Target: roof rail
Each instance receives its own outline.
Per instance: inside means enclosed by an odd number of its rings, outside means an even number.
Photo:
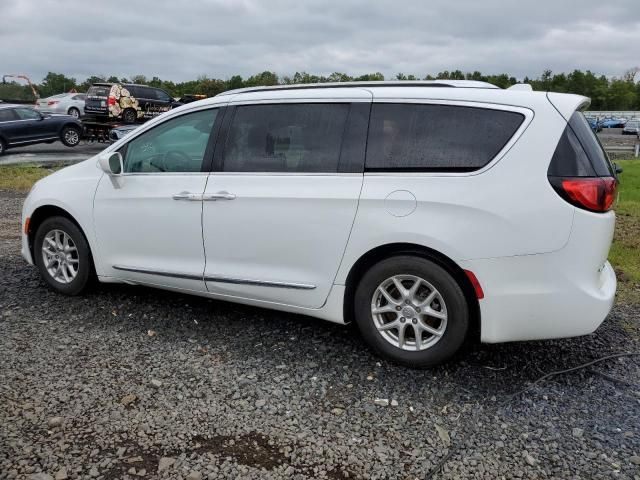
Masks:
[[[468,80],[441,80],[419,81],[407,81],[400,80],[396,81],[364,81],[342,82],[315,83],[249,87],[225,91],[215,96],[222,96],[234,94],[264,91],[310,89],[343,88],[391,87],[436,87],[475,88],[498,89],[499,87],[487,82]]]

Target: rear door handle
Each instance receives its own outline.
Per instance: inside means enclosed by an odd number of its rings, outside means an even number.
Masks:
[[[211,194],[207,194],[203,195],[203,200],[206,201],[229,200],[234,200],[236,197],[236,195],[225,191],[222,191]]]
[[[203,195],[201,194],[192,193],[185,191],[184,191],[177,194],[175,194],[171,197],[175,200],[192,201],[202,201],[203,199]]]

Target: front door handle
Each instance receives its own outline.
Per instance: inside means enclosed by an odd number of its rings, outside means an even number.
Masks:
[[[203,200],[206,201],[229,200],[234,200],[236,197],[236,195],[228,192],[226,191],[221,191],[211,194],[206,194],[203,196]]]
[[[203,196],[202,194],[192,193],[185,191],[184,191],[177,194],[175,194],[171,197],[175,200],[196,201],[201,201],[203,200]]]

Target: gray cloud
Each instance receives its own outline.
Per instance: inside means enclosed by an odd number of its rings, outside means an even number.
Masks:
[[[106,1],[68,0],[0,0],[0,66],[3,73],[26,73],[38,81],[49,71],[61,72],[81,80],[92,74],[127,76],[141,74],[179,81],[204,75],[223,79],[237,73],[244,76],[270,69],[282,75],[302,71],[323,74],[339,71],[354,74],[382,71],[388,77],[400,72],[422,76],[448,69],[479,70],[485,73],[509,73],[518,77],[537,76],[547,67],[555,71],[570,71],[577,68],[607,75],[620,75],[627,69],[640,64],[640,11],[635,0],[621,0],[605,3],[598,0],[511,2],[495,0],[367,1],[330,0],[310,2],[295,0],[193,0],[186,2],[155,0]]]

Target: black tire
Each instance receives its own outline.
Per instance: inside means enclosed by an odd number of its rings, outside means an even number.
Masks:
[[[464,343],[469,326],[469,310],[462,288],[447,271],[435,263],[424,258],[406,255],[387,258],[374,265],[365,273],[356,289],[354,300],[355,320],[365,340],[377,353],[386,358],[409,367],[422,368],[440,364],[451,358]],[[379,285],[396,275],[410,275],[418,277],[430,283],[440,294],[446,306],[447,322],[443,333],[435,343],[423,350],[405,350],[389,342],[376,327],[371,309],[373,296]]]
[[[133,124],[136,122],[137,118],[137,113],[134,109],[130,108],[128,108],[123,111],[122,116],[123,122],[126,124]]]
[[[0,138],[0,156],[4,154],[6,151],[6,145],[2,138]]]
[[[79,109],[75,107],[71,107],[68,111],[68,115],[72,116],[78,119],[80,118],[80,113]]]
[[[63,144],[68,147],[77,147],[80,143],[81,135],[81,131],[78,127],[72,126],[65,126],[62,130],[60,135],[60,139]]]
[[[83,234],[77,226],[71,221],[64,217],[57,216],[51,217],[43,221],[36,231],[34,245],[34,261],[43,279],[51,289],[57,292],[68,295],[78,295],[87,287],[93,271],[91,253],[87,242]],[[55,279],[49,272],[46,267],[42,248],[46,235],[55,230],[62,231],[70,237],[77,250],[74,255],[78,262],[77,273],[75,277],[68,283],[63,283]]]

